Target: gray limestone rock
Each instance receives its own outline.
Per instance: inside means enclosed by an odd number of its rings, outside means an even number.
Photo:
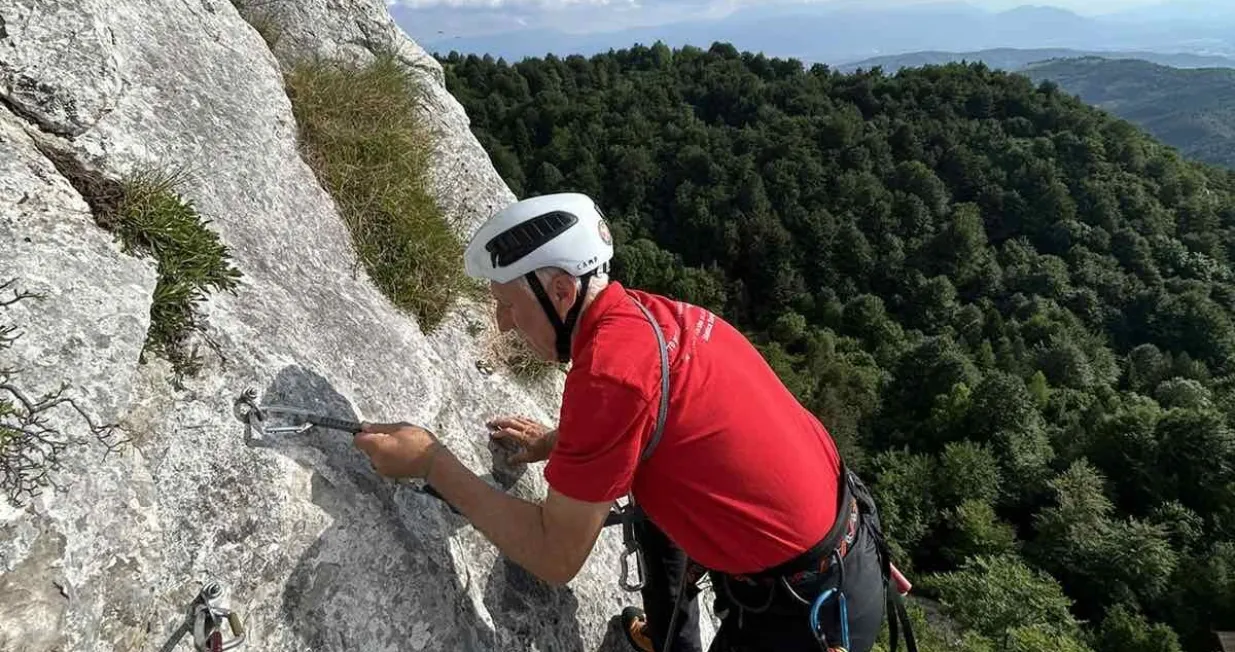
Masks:
[[[65,396],[81,403],[96,424],[119,420],[132,397],[137,362],[149,322],[150,301],[156,278],[152,263],[119,253],[110,234],[96,227],[88,206],[39,150],[14,114],[0,109],[0,249],[0,283],[12,282],[0,301],[12,300],[14,292],[31,292],[40,295],[0,308],[0,327],[15,327],[20,336],[0,352],[0,369],[15,369],[11,380],[27,398],[34,400],[67,384]],[[85,616],[73,609],[74,576],[82,565],[108,564],[109,553],[136,554],[138,547],[86,553],[84,547],[96,541],[86,527],[92,513],[135,498],[140,491],[126,485],[126,463],[104,464],[106,445],[91,436],[89,426],[65,404],[48,413],[48,424],[61,433],[60,442],[66,444],[61,473],[52,476],[53,485],[43,498],[68,490],[75,495],[52,511],[43,510],[52,503],[40,501],[27,513],[0,506],[0,650],[50,650],[69,643],[66,634],[70,622]],[[130,511],[108,517],[110,527],[127,529],[123,536],[141,539],[143,515]],[[92,489],[108,485],[109,495],[97,495]]]
[[[0,18],[0,98],[14,110],[49,132],[72,136],[81,134],[114,107],[123,89],[119,73],[120,64],[111,45],[115,36],[107,24],[94,15],[95,7],[87,7],[77,3],[40,0],[7,2]]]
[[[380,294],[357,263],[344,222],[300,156],[278,62],[293,49],[361,58],[389,46],[429,84],[424,111],[441,137],[434,166],[438,198],[462,234],[511,198],[442,83],[436,63],[396,29],[378,0],[305,0],[295,3],[273,54],[257,30],[224,0],[0,0],[0,96],[11,110],[0,112],[0,283],[8,276],[45,297],[0,309],[0,318],[18,325],[24,335],[0,357],[34,393],[69,383],[69,392],[97,422],[116,422],[128,443],[110,452],[71,410],[50,417],[69,442],[51,485],[27,507],[0,506],[0,650],[164,650],[203,580],[215,578],[225,589],[221,602],[244,616],[251,650],[620,650],[625,645],[611,620],[637,598],[618,588],[620,533],[606,530],[579,576],[566,588],[550,589],[507,560],[467,522],[415,488],[381,480],[344,433],[318,428],[297,435],[252,433],[232,414],[233,399],[251,386],[263,401],[292,403],[341,418],[417,422],[433,428],[463,462],[495,486],[534,500],[546,492],[540,467],[509,467],[487,437],[483,422],[496,414],[517,412],[551,423],[557,416],[561,374],[534,385],[476,368],[485,355],[487,306],[464,304],[430,337]],[[235,293],[214,294],[203,304],[202,371],[178,386],[161,358],[139,363],[157,274],[151,259],[127,253],[93,221],[85,201],[37,148],[36,141],[112,177],[163,166],[185,171],[181,190],[230,249],[243,278]]]

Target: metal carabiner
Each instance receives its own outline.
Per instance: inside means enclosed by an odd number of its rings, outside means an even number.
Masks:
[[[243,644],[247,638],[239,615],[233,611],[219,607],[204,605],[198,605],[196,609],[194,629],[194,646],[200,652],[220,652],[233,649]],[[233,638],[229,640],[223,640],[221,627],[222,619],[226,619]]]
[[[850,646],[847,606],[847,600],[843,591],[838,588],[830,588],[819,595],[812,604],[809,615],[811,629],[825,646],[829,645],[822,630],[819,614],[823,606],[835,595],[838,605],[841,636],[841,645],[837,648],[833,647],[829,650],[848,650]]]
[[[621,574],[620,581],[621,588],[628,592],[639,592],[645,585],[645,569],[642,551],[637,548],[632,550],[628,548],[620,557]],[[630,571],[628,559],[633,555],[635,559],[639,577],[637,583],[626,581]]]
[[[641,590],[645,585],[646,568],[642,550],[637,541],[634,534],[634,520],[635,516],[633,506],[629,505],[619,510],[618,515],[621,521],[623,536],[624,550],[620,558],[621,573],[619,583],[622,589],[628,592],[636,592]],[[634,556],[638,573],[638,583],[628,582],[630,570],[629,557]]]

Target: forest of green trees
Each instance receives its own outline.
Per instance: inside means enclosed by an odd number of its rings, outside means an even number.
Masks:
[[[1034,80],[1049,79],[1086,102],[1139,125],[1154,137],[1176,148],[1186,157],[1235,169],[1235,68],[1216,67],[1189,69],[1166,66],[1135,59],[1107,59],[1088,57],[1047,61],[1028,66],[1022,72]]]
[[[747,332],[803,403],[819,416],[877,494],[894,551],[921,596],[935,599],[962,632],[936,649],[1126,651],[1216,650],[1213,630],[1235,626],[1235,174],[1187,161],[1129,124],[1092,109],[1052,85],[971,64],[852,74],[738,51],[726,44],[672,50],[657,43],[591,57],[544,58],[512,63],[474,56],[441,55],[449,90],[462,102],[497,169],[519,197],[566,190],[590,193],[604,206],[619,246],[614,272],[620,282],[706,305]]]

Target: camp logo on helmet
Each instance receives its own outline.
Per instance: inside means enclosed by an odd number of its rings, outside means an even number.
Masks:
[[[604,219],[599,219],[597,223],[598,232],[603,242],[607,245],[612,245],[612,237],[609,229]]]

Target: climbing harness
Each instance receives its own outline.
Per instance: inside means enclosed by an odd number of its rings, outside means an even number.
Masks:
[[[916,642],[904,603],[904,596],[912,586],[891,562],[891,556],[875,513],[873,498],[857,476],[851,473],[842,460],[840,477],[843,484],[842,504],[848,504],[850,516],[833,527],[846,527],[835,547],[828,553],[826,562],[806,571],[789,569],[758,582],[753,578],[719,573],[720,586],[739,610],[738,621],[740,628],[743,612],[762,613],[772,608],[777,587],[781,588],[799,604],[807,609],[806,617],[822,652],[848,652],[851,646],[844,560],[846,553],[856,541],[857,530],[863,523],[874,541],[883,587],[889,607],[887,613],[890,638],[890,652],[897,652],[902,627],[908,652],[917,652]],[[675,627],[688,581],[696,581],[704,569],[695,562],[688,560],[688,569],[683,575],[667,632],[664,650],[669,652],[675,639]],[[835,570],[837,577],[835,585],[823,591],[811,601],[804,598],[794,590],[792,582]],[[761,605],[747,605],[738,600],[730,586],[731,577],[736,581],[752,585],[769,582],[771,587],[767,601]],[[836,606],[840,640],[830,640],[824,631],[822,613],[832,605]]]
[[[859,508],[867,518],[870,533],[874,540],[884,585],[886,598],[889,608],[887,614],[889,633],[889,652],[897,652],[900,636],[899,630],[902,625],[907,652],[918,652],[916,641],[908,614],[904,604],[904,594],[908,592],[910,584],[891,562],[891,551],[883,534],[881,524],[875,514],[876,508],[873,497],[859,477],[850,471],[842,462],[842,478],[848,483],[858,500]]]
[[[637,504],[632,493],[627,496],[627,504],[612,511],[606,521],[605,526],[620,523],[622,527],[624,549],[620,559],[620,571],[619,584],[626,592],[636,592],[644,589],[646,567],[642,549],[639,545],[634,533],[634,524],[646,517]],[[629,298],[638,307],[653,329],[658,343],[661,369],[661,392],[655,429],[650,440],[641,453],[640,461],[645,461],[659,442],[664,432],[667,417],[669,390],[670,390],[668,348],[663,332],[648,309],[633,297]],[[628,581],[631,565],[629,561],[632,557],[639,575],[637,581]]]
[[[251,428],[266,435],[279,434],[300,434],[314,427],[322,427],[346,432],[353,435],[362,432],[363,424],[357,421],[330,417],[299,408],[281,405],[258,405],[256,389],[248,388],[234,402],[233,413],[239,420]],[[415,487],[416,491],[429,495],[441,501],[454,513],[461,514],[459,510],[451,504],[434,488],[426,484],[421,487]]]
[[[171,652],[186,635],[192,634],[194,649],[200,652],[221,652],[237,648],[245,642],[246,636],[241,618],[236,612],[213,604],[223,591],[221,587],[215,580],[205,583],[194,600],[190,603],[185,621],[169,640],[161,652]],[[223,639],[222,625],[225,620],[233,638]]]

